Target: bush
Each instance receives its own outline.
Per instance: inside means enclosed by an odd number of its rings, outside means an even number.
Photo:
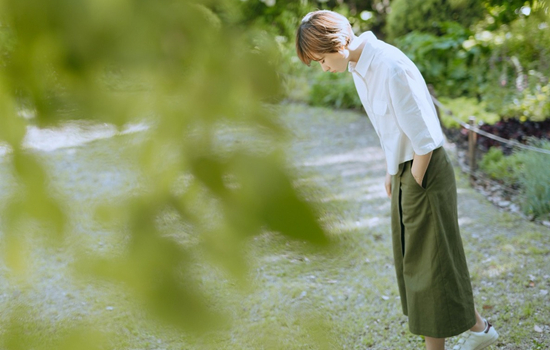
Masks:
[[[359,97],[355,88],[352,76],[349,74],[339,74],[323,73],[316,76],[311,88],[309,102],[313,105],[321,105],[325,106],[330,105],[339,108],[360,108],[362,105]]]
[[[521,165],[521,158],[517,152],[509,156],[505,156],[500,148],[491,147],[488,152],[484,154],[479,164],[479,169],[491,178],[497,180],[501,181],[508,185],[513,186],[517,185],[518,181],[518,175]]]
[[[501,57],[507,56],[508,57],[515,56],[524,69],[524,74],[531,70],[539,71],[546,75],[550,72],[550,28],[547,23],[548,19],[545,13],[535,12],[528,16],[522,16],[508,26],[503,26],[500,30],[506,32],[505,39],[500,46],[495,46],[495,54]]]
[[[275,35],[281,35],[290,39],[294,38],[298,26],[304,15],[311,11],[322,9],[335,11],[348,18],[354,31],[358,33],[371,29],[378,34],[382,34],[381,31],[385,24],[386,12],[389,8],[389,3],[378,1],[345,1],[309,0],[305,1],[283,0],[243,0],[238,2],[241,12],[240,20],[241,24],[247,27],[253,26],[261,28],[270,32]]]
[[[504,155],[502,149],[493,146],[483,157],[479,164],[480,170],[492,179],[500,181],[510,187],[514,187],[519,185],[523,199],[521,207],[523,212],[528,215],[533,215],[537,217],[543,217],[550,214],[550,181],[548,181],[548,175],[550,172],[550,155],[529,150],[523,149],[517,151],[508,156]],[[539,148],[550,150],[550,141],[546,140],[531,139],[530,144]]]
[[[468,21],[457,20],[452,22],[442,14],[433,14],[434,9],[444,6],[451,6],[452,1],[447,4],[433,0],[418,5],[416,0],[407,2],[396,0],[392,5],[393,10],[388,19],[388,27],[389,35],[397,38],[395,42],[417,65],[428,83],[433,85],[439,96],[455,97],[464,96],[476,97],[485,102],[487,110],[498,114],[505,118],[517,118],[521,120],[542,121],[550,116],[550,28],[546,14],[547,6],[545,2],[529,2],[513,1],[501,6],[493,1],[486,2],[487,12],[486,18],[469,27]],[[530,3],[531,13],[526,15],[517,9]],[[431,19],[430,21],[412,21],[420,14]],[[430,4],[431,8],[424,8]]]
[[[408,55],[416,64],[427,82],[433,85],[438,94],[452,97],[465,96],[477,96],[479,88],[486,81],[486,73],[490,51],[487,47],[481,45],[470,47],[464,44],[473,34],[470,30],[455,22],[443,22],[438,25],[442,34],[438,35],[416,31],[411,32],[396,40],[396,45]]]
[[[548,89],[550,74],[550,28],[547,22],[547,16],[542,7],[533,7],[532,12],[529,16],[520,15],[516,20],[492,32],[487,30],[491,25],[481,21],[476,30],[476,36],[469,39],[465,44],[472,49],[482,48],[489,52],[486,58],[484,77],[484,83],[479,85],[478,93],[487,103],[488,108],[504,117],[514,117],[519,119],[540,121],[550,116],[550,106],[545,102],[550,96]]]
[[[279,44],[280,56],[281,60],[278,73],[281,79],[284,91],[287,99],[298,102],[306,103],[308,102],[311,88],[311,81],[313,81],[315,76],[322,73],[318,69],[314,69],[303,64],[298,57],[293,42],[289,43],[287,39],[282,36],[278,36],[277,41]]]
[[[475,116],[477,122],[481,122],[485,124],[495,124],[500,118],[497,114],[486,111],[486,104],[483,102],[478,102],[476,98],[461,97],[453,99],[441,97],[440,100],[443,105],[453,113],[453,116],[464,122],[468,123],[470,116]],[[442,111],[441,116],[441,120],[444,127],[448,129],[459,128],[460,124],[454,119],[446,113]]]
[[[392,9],[387,19],[386,31],[390,39],[399,37],[412,31],[416,31],[438,35],[442,34],[440,30],[440,23],[453,21],[465,27],[469,27],[484,15],[484,8],[482,2],[475,0],[454,0],[450,1],[444,0],[394,0],[392,3]]]
[[[524,201],[522,205],[522,209],[524,213],[538,217],[545,216],[550,214],[550,183],[549,179],[550,169],[550,155],[529,150],[525,150],[517,153],[522,165],[519,174],[519,182],[521,186],[524,197]],[[546,140],[531,140],[532,145],[543,149],[550,150],[550,141]]]
[[[538,85],[533,88],[526,89],[516,95],[512,102],[503,107],[503,114],[510,116],[519,118],[522,121],[530,120],[531,121],[542,121],[549,117],[550,117],[550,84],[542,86]]]

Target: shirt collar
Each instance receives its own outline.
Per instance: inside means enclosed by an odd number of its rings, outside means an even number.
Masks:
[[[351,72],[355,71],[359,74],[364,77],[374,57],[376,49],[381,43],[371,31],[367,31],[356,38],[349,44],[349,49],[355,49],[365,42],[363,49],[358,62],[349,62],[348,66],[348,70]]]

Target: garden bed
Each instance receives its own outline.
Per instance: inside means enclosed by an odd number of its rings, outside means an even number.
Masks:
[[[477,168],[471,177],[471,184],[490,201],[497,206],[503,209],[518,213],[531,220],[536,220],[550,227],[550,214],[548,206],[548,195],[550,191],[550,181],[545,180],[547,172],[546,165],[550,163],[550,155],[522,149],[500,142],[482,135],[477,135],[477,145],[476,158]],[[543,149],[550,149],[550,119],[539,122],[527,121],[523,122],[514,118],[500,120],[493,124],[482,124],[479,128],[486,132],[499,137],[524,144],[533,145]],[[470,174],[470,169],[468,157],[468,130],[464,128],[444,128],[445,134],[450,141],[456,144],[459,162],[463,171]]]

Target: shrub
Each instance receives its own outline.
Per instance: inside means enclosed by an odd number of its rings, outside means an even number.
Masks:
[[[476,47],[472,49],[464,46],[464,42],[473,34],[470,30],[455,22],[444,22],[437,25],[442,34],[438,35],[417,31],[410,32],[396,40],[396,45],[414,61],[428,83],[433,85],[438,94],[453,97],[466,95],[475,96],[485,76],[486,64],[488,53],[488,49],[481,46]]]
[[[529,16],[520,15],[516,20],[492,32],[486,29],[492,25],[480,23],[476,29],[477,35],[466,42],[470,47],[490,50],[485,66],[486,70],[483,74],[485,82],[479,86],[479,93],[486,102],[489,109],[505,117],[513,117],[538,121],[543,120],[550,116],[550,108],[546,102],[550,96],[548,89],[550,74],[550,30],[544,8],[535,7]]]
[[[550,155],[529,150],[525,150],[517,153],[522,165],[519,174],[519,182],[521,186],[524,197],[524,201],[522,204],[522,210],[527,214],[533,215],[537,217],[545,216],[550,214],[550,183],[549,179],[550,169]],[[546,140],[538,140],[534,139],[529,144],[543,149],[550,150],[550,141]]]
[[[533,88],[523,90],[512,102],[505,107],[504,114],[511,116],[517,117],[521,120],[542,121],[549,117],[550,117],[550,84],[542,86],[538,85]]]
[[[281,79],[283,87],[285,92],[286,98],[293,101],[306,103],[308,102],[311,88],[311,83],[310,82],[314,80],[315,76],[322,73],[315,67],[308,67],[301,62],[296,54],[294,43],[290,43],[282,36],[277,36],[278,40],[281,60],[278,73]]]
[[[276,35],[282,35],[289,38],[293,37],[296,29],[302,16],[308,12],[315,9],[315,3],[311,4],[301,1],[280,0],[276,1],[239,1],[237,6],[241,8],[240,19],[241,23],[247,27],[255,27],[270,31]]]
[[[467,27],[473,24],[484,15],[484,8],[482,2],[475,0],[454,0],[450,1],[444,0],[394,0],[391,6],[392,9],[387,19],[386,30],[389,38],[395,38],[413,31],[417,31],[439,35],[441,34],[439,24],[445,22],[453,21]]]
[[[442,97],[440,100],[444,106],[452,112],[453,116],[464,122],[468,122],[470,116],[475,116],[477,122],[481,122],[485,124],[495,124],[500,118],[497,114],[486,111],[486,104],[483,102],[478,102],[476,98],[462,97],[451,99]],[[455,128],[459,128],[460,126],[458,122],[450,116],[442,111],[441,116],[441,120],[444,127],[448,129]]]
[[[501,181],[508,185],[513,186],[518,183],[518,173],[521,166],[521,158],[517,152],[509,156],[505,156],[500,148],[491,147],[488,152],[484,154],[479,164],[479,169],[491,178],[497,180]]]
[[[389,35],[395,38],[395,44],[403,50],[417,65],[428,83],[432,84],[439,95],[452,97],[467,96],[476,97],[485,101],[487,110],[498,114],[505,118],[517,118],[521,120],[541,121],[550,116],[550,58],[550,28],[546,14],[547,6],[544,2],[531,2],[511,1],[501,6],[494,1],[488,1],[486,18],[470,26],[464,21],[458,20],[451,22],[448,18],[454,15],[434,14],[433,11],[443,6],[451,6],[454,2],[431,0],[419,5],[417,0],[409,1],[395,0],[392,4],[393,9],[388,19],[388,27]],[[429,21],[412,21],[419,13],[425,13]],[[517,10],[528,3],[532,12],[527,15]],[[460,0],[461,5],[469,2]]]
[[[324,73],[316,75],[310,91],[310,98],[309,102],[313,105],[329,105],[338,108],[357,108],[361,107],[361,101],[357,93],[354,85],[352,76],[349,74],[337,74]]]
[[[504,155],[501,149],[493,146],[482,158],[479,164],[479,169],[491,178],[502,182],[508,186],[512,187],[519,186],[523,200],[521,204],[522,210],[525,214],[537,217],[542,217],[550,215],[550,182],[547,177],[550,172],[550,155],[530,150],[522,149],[515,152],[508,156]],[[539,148],[550,150],[550,141],[546,140],[531,139],[529,144]]]
[[[508,26],[504,26],[500,29],[506,33],[505,38],[501,45],[495,47],[495,54],[500,57],[507,56],[507,57],[516,56],[523,67],[525,73],[530,70],[536,70],[545,74],[550,73],[550,28],[547,23],[548,18],[542,11],[534,12],[529,16],[522,16]]]

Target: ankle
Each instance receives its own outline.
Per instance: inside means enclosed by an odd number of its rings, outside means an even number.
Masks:
[[[477,322],[470,330],[470,331],[475,332],[482,332],[486,329],[487,325],[487,323],[485,320],[481,319],[482,320],[477,320]]]

